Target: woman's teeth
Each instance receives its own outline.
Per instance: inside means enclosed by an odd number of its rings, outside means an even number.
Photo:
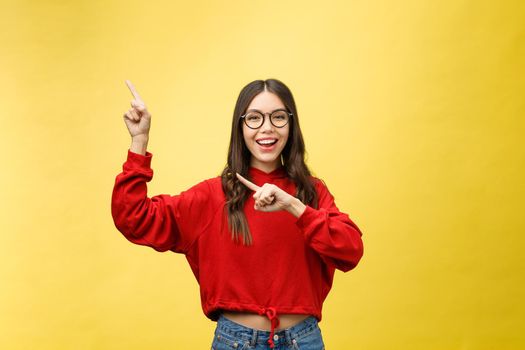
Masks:
[[[262,140],[260,141],[256,141],[258,144],[263,145],[271,145],[277,142],[277,140]]]

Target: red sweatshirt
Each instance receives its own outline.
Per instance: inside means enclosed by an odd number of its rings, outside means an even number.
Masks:
[[[116,227],[128,240],[136,244],[148,246],[160,252],[171,251],[184,254],[200,286],[201,303],[204,314],[213,321],[217,320],[221,310],[256,312],[269,318],[272,326],[270,340],[271,347],[274,329],[279,325],[278,315],[285,313],[314,315],[320,322],[322,305],[332,285],[335,268],[345,272],[355,268],[363,254],[362,232],[346,214],[339,211],[330,192],[321,180],[312,176],[318,196],[318,210],[308,206],[298,219],[287,211],[263,212],[255,210],[253,196],[248,196],[244,210],[253,239],[252,245],[235,244],[228,229],[225,200],[220,177],[207,179],[176,195],[159,194],[149,198],[147,194],[147,184],[153,177],[151,166],[152,153],[147,152],[145,156],[131,152],[128,148],[127,160],[123,165],[123,172],[117,175],[112,195],[111,211]],[[251,167],[247,178],[259,186],[270,182],[290,194],[295,195],[295,184],[288,178],[284,166],[269,173]]]

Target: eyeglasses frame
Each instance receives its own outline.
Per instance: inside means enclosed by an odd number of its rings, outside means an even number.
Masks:
[[[264,125],[266,117],[267,114],[270,121],[270,122],[273,126],[277,128],[282,128],[289,124],[290,118],[287,123],[282,126],[277,126],[272,122],[271,115],[276,112],[280,111],[284,111],[288,114],[291,119],[292,116],[293,118],[293,113],[291,113],[284,109],[278,109],[268,113],[263,113],[259,111],[252,111],[258,113],[259,113],[263,115],[263,121],[259,127],[255,128],[249,126],[246,121],[245,117],[248,113],[243,114],[245,115],[240,116],[240,118],[244,119],[245,124],[248,128],[253,129],[258,129],[260,128]]]

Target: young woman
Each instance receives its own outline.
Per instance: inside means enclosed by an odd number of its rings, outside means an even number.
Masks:
[[[147,198],[147,184],[153,177],[151,166],[152,154],[147,151],[151,116],[144,102],[130,82],[126,82],[134,97],[131,109],[125,113],[124,120],[132,139],[122,171],[116,178],[112,196],[112,214],[116,227],[130,242],[151,247],[160,252],[171,250],[185,255],[199,284],[203,313],[217,324],[211,349],[324,349],[324,344],[318,323],[321,319],[322,305],[332,285],[335,268],[345,272],[355,268],[363,254],[362,232],[348,215],[339,211],[324,182],[312,176],[304,160],[305,149],[294,99],[289,88],[277,79],[252,81],[241,90],[234,110],[227,164],[221,175],[201,182],[175,196],[163,194]]]

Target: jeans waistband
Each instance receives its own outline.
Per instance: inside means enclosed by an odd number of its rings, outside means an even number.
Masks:
[[[260,330],[244,326],[229,319],[222,314],[221,314],[217,321],[216,333],[220,333],[228,335],[242,342],[242,343],[249,342],[251,346],[258,344],[267,344],[270,336],[270,331]],[[273,338],[276,347],[280,343],[290,345],[296,339],[301,338],[318,328],[318,320],[313,316],[308,316],[307,318],[295,325],[275,332]]]

